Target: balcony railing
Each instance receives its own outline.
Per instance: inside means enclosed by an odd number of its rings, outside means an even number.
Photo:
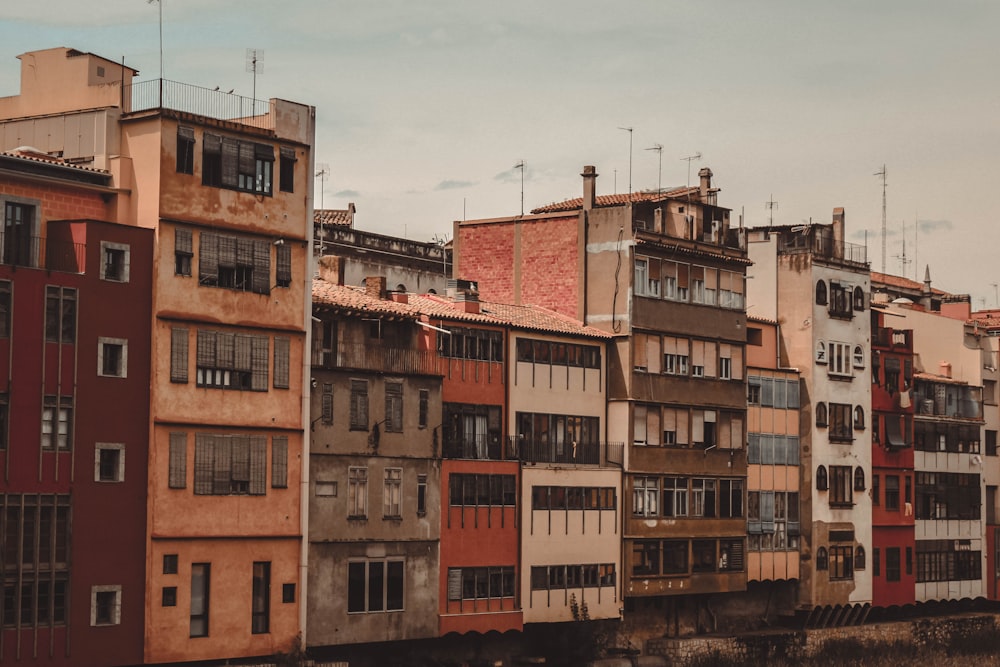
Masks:
[[[878,328],[873,333],[873,344],[878,347],[888,348],[897,347],[908,349],[912,349],[912,330],[898,330],[890,328]]]
[[[0,264],[12,266],[36,268],[72,273],[84,273],[86,244],[51,240],[42,237],[0,232]]]
[[[125,113],[131,113],[150,110],[165,109],[193,114],[273,131],[275,121],[271,102],[213,89],[162,79],[152,79],[126,85],[122,92],[122,108]]]
[[[360,344],[346,344],[342,343],[332,350],[324,350],[313,354],[312,362],[314,366],[333,369],[354,369],[396,373],[440,374],[436,356],[427,351],[408,348],[399,348]]]
[[[555,443],[525,438],[518,436],[509,436],[507,443],[508,451],[512,457],[529,464],[542,463],[556,463],[605,466],[622,466],[624,443]]]
[[[780,251],[786,254],[811,253],[821,257],[840,260],[844,262],[860,265],[867,265],[867,250],[865,246],[843,241],[837,241],[827,234],[811,232],[807,229],[803,229],[801,233],[794,232],[786,238]]]
[[[480,436],[467,436],[453,440],[446,438],[443,443],[442,449],[443,457],[448,459],[499,460],[514,460],[506,446],[506,441],[494,436],[482,435]]]

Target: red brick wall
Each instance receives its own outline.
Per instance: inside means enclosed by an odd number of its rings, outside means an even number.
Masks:
[[[488,301],[513,302],[543,306],[577,318],[578,280],[578,263],[579,259],[577,235],[578,215],[574,213],[566,217],[460,226],[458,278],[478,281],[481,299]],[[520,225],[520,240],[519,255],[515,251],[515,225]],[[520,291],[515,293],[515,272],[520,273]]]
[[[104,202],[100,194],[83,191],[75,191],[63,184],[40,185],[13,180],[0,185],[0,191],[4,195],[40,200],[42,220],[75,219],[83,219],[110,220],[111,207]]]

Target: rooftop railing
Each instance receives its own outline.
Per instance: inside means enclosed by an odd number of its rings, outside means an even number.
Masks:
[[[0,232],[0,264],[12,266],[35,268],[71,273],[83,273],[85,269],[86,244],[51,240],[42,237]]]
[[[793,232],[790,236],[786,237],[781,247],[781,251],[786,254],[809,253],[822,257],[859,265],[867,265],[867,250],[865,246],[843,241],[838,241],[827,234],[811,232],[807,227],[799,232]]]
[[[165,109],[198,115],[266,130],[273,130],[275,121],[271,102],[235,94],[231,91],[223,91],[162,79],[153,79],[131,83],[123,87],[121,104],[125,114],[151,110]]]

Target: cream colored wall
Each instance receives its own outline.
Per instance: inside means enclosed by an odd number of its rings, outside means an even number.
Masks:
[[[591,619],[619,617],[621,569],[621,471],[617,469],[563,469],[539,466],[522,468],[521,519],[522,523],[521,568],[521,603],[525,623],[573,621],[569,595],[574,594],[579,605],[585,602]],[[615,563],[616,585],[612,587],[571,589],[564,591],[531,591],[531,567],[543,565],[573,565]],[[534,486],[612,487],[616,489],[617,510],[532,510],[532,490]]]

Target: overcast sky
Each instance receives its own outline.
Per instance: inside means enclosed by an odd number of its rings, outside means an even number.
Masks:
[[[316,162],[330,166],[322,197],[317,179],[315,207],[340,208],[357,204],[357,228],[421,240],[450,237],[454,219],[516,215],[521,207],[519,160],[525,160],[524,209],[581,195],[582,165],[597,165],[599,195],[631,189],[657,188],[659,154],[647,148],[662,144],[662,185],[685,185],[688,157],[701,152],[690,173],[710,166],[723,204],[749,225],[767,224],[772,197],[774,224],[829,221],[833,207],[845,206],[849,241],[868,244],[873,270],[881,270],[881,180],[874,174],[887,165],[887,272],[900,275],[904,223],[908,277],[921,279],[928,263],[936,287],[972,295],[974,308],[997,306],[1000,176],[1000,3],[990,0],[764,0],[618,0],[508,0],[488,3],[471,0],[163,0],[164,78],[250,95],[253,84],[245,65],[247,47],[264,50],[257,97],[281,97],[317,107]],[[158,4],[144,0],[49,0],[5,4],[0,22],[0,96],[18,93],[19,53],[60,45],[94,53],[138,68],[141,80],[159,77]],[[632,162],[629,166],[629,133],[619,127],[633,127]]]

